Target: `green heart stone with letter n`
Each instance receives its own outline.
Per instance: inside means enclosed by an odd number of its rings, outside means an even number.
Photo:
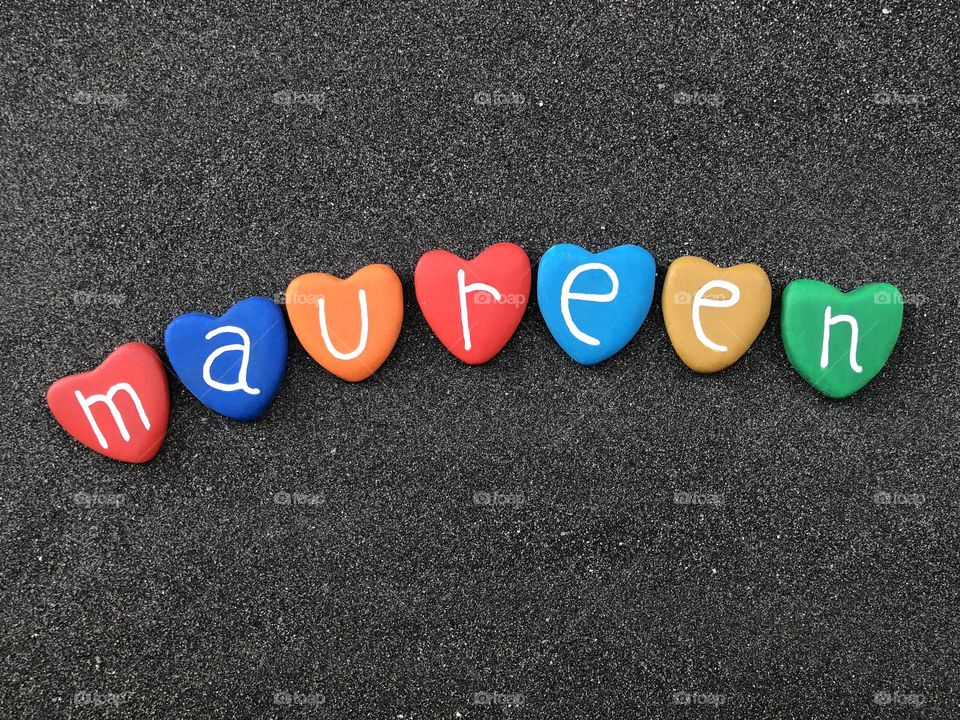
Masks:
[[[836,399],[848,397],[862,388],[877,375],[889,358],[900,333],[903,316],[903,297],[896,287],[887,283],[869,284],[845,293],[826,283],[805,279],[792,281],[785,289],[782,298],[781,333],[787,356],[794,369],[808,382],[826,396]]]

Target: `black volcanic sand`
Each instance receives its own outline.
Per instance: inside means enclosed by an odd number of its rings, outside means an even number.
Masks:
[[[1,716],[13,718],[630,718],[723,713],[736,718],[960,717],[958,350],[958,25],[960,13],[951,3],[891,3],[860,10],[689,3],[541,5],[290,3],[213,10],[205,2],[164,9],[91,9],[51,14],[42,2],[9,3],[0,20],[0,189],[2,193],[2,464]],[[633,343],[597,368],[578,367],[553,341],[534,305],[503,353],[485,367],[465,367],[434,339],[415,304],[411,273],[421,253],[440,246],[468,256],[497,241],[517,241],[535,261],[555,242],[573,242],[597,250],[632,241],[652,251],[661,274],[677,255],[696,254],[723,265],[755,261],[769,272],[778,299],[788,281],[809,276],[849,289],[874,280],[894,282],[908,298],[903,333],[889,364],[871,384],[846,402],[826,400],[792,371],[781,348],[776,311],[751,352],[715,377],[696,376],[676,359],[657,304]],[[121,465],[78,446],[52,420],[43,397],[53,379],[92,367],[124,341],[160,343],[167,321],[187,311],[221,312],[248,295],[278,296],[295,275],[316,270],[345,275],[372,261],[390,263],[404,279],[407,314],[400,343],[374,379],[347,385],[317,366],[294,340],[284,386],[267,416],[251,425],[229,421],[202,407],[171,375],[172,425],[162,453],[146,466]],[[474,503],[476,492],[522,493],[525,502],[491,509]],[[719,495],[718,504],[678,505],[675,492]],[[277,492],[312,494],[313,503],[277,504]]]

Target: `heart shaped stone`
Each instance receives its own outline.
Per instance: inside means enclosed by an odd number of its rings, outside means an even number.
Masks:
[[[373,264],[364,267],[345,280],[323,273],[312,273],[299,276],[290,283],[286,291],[286,309],[294,331],[304,348],[321,366],[344,380],[356,382],[369,378],[385,361],[398,341],[403,319],[403,291],[401,281],[392,268],[383,264]]]
[[[165,330],[165,349],[175,373],[191,393],[205,405],[224,416],[241,421],[253,420],[263,414],[276,396],[285,371],[288,345],[286,327],[282,311],[274,302],[266,298],[254,297],[238,302],[220,317],[197,313],[184,314],[171,321]]]
[[[664,322],[671,341],[680,359],[695,372],[714,373],[732,365],[747,351],[757,338],[769,316],[772,297],[771,285],[767,274],[756,264],[741,264],[723,269],[699,257],[685,256],[672,261],[665,277],[661,299]]]
[[[594,365],[613,356],[629,343],[644,322],[652,303],[656,271],[654,258],[646,249],[633,245],[623,245],[595,254],[573,244],[559,244],[550,248],[541,258],[538,268],[538,304],[548,328],[559,345],[575,360],[584,365]]]
[[[160,358],[150,346],[142,343],[129,343],[116,348],[95,370],[65,377],[53,383],[47,392],[47,403],[56,420],[72,437],[98,453],[123,462],[140,463],[149,461],[158,453],[167,431],[169,416],[169,395],[167,378]]]
[[[513,243],[500,243],[488,247],[475,258],[468,261],[446,251],[438,250],[428,252],[421,257],[415,269],[415,286],[417,299],[425,319],[436,336],[451,353],[467,364],[482,364],[494,357],[505,345],[517,329],[527,305],[531,286],[531,270],[529,258],[523,249]]]
[[[805,279],[792,281],[785,289],[782,298],[781,333],[787,356],[794,369],[808,382],[828,397],[838,399],[848,397],[862,388],[880,371],[890,356],[899,336],[903,317],[903,297],[896,287],[887,283],[869,284],[845,293],[826,283]]]

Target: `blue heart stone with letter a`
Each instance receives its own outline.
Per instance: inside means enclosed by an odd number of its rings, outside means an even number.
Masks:
[[[539,308],[550,331],[560,346],[575,360],[584,365],[593,365],[609,358],[624,348],[637,332],[648,314],[653,298],[656,269],[654,258],[646,249],[633,245],[623,245],[595,254],[573,244],[559,244],[550,248],[541,258],[538,268],[537,293]]]
[[[174,370],[181,381],[201,402],[217,412],[233,419],[245,421],[252,420],[263,414],[276,395],[285,371],[288,345],[285,318],[277,304],[266,298],[254,297],[239,302],[219,317],[198,313],[185,314],[172,320],[165,330],[165,348]]]

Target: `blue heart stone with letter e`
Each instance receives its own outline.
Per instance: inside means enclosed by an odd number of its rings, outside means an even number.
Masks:
[[[593,365],[608,359],[626,346],[642,325],[652,304],[656,271],[654,258],[647,250],[635,245],[623,245],[595,254],[573,244],[559,244],[552,247],[543,255],[538,265],[537,293],[539,308],[550,331],[559,345],[575,360],[584,365]]]
[[[165,349],[176,374],[193,395],[216,412],[236,420],[249,421],[262,415],[276,396],[285,371],[288,345],[286,325],[283,313],[277,304],[266,298],[254,297],[239,302],[219,317],[198,313],[185,314],[172,320],[165,330]]]

